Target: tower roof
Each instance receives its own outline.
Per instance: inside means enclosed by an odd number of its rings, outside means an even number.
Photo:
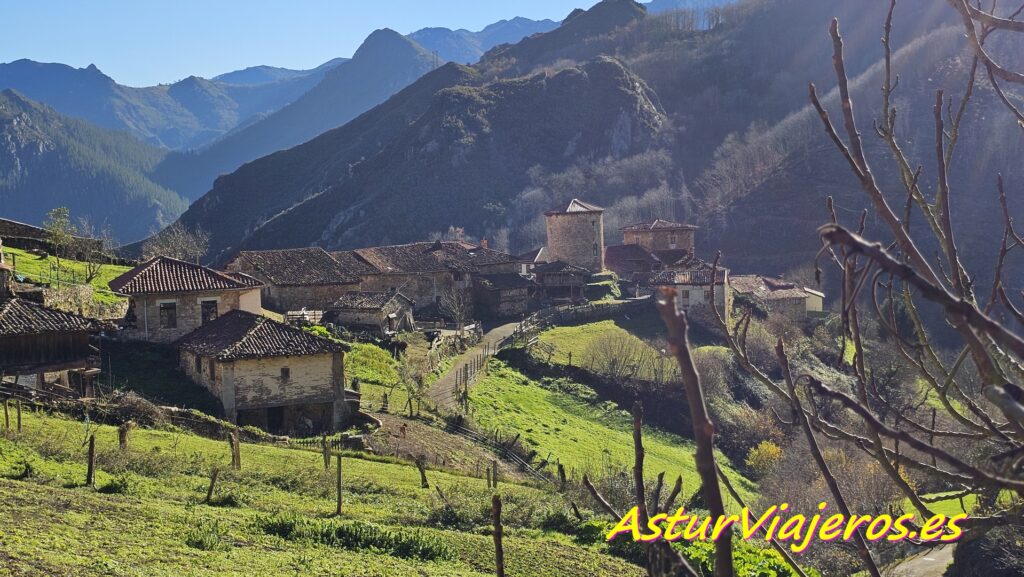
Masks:
[[[603,208],[593,204],[582,201],[574,197],[569,203],[567,207],[563,210],[547,211],[545,215],[571,213],[599,213],[604,211]]]

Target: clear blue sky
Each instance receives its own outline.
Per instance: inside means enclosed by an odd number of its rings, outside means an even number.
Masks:
[[[477,30],[492,22],[517,16],[560,21],[575,7],[590,7],[597,0],[295,0],[291,1],[245,0],[5,0],[0,23],[0,63],[25,58],[46,62],[62,62],[79,68],[93,64],[122,84],[141,86],[171,82],[193,75],[209,77],[232,70],[260,64],[306,69],[338,56],[350,56],[366,36],[375,29],[387,27],[406,34],[428,25]]]

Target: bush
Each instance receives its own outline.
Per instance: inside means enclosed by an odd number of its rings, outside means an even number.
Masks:
[[[99,493],[110,494],[133,495],[138,495],[142,490],[140,479],[136,476],[130,473],[125,472],[118,475],[106,484],[99,488]]]
[[[418,531],[384,528],[373,524],[360,521],[347,521],[303,518],[296,515],[277,515],[268,517],[264,516],[257,517],[255,524],[258,530],[291,541],[302,541],[316,543],[338,548],[355,550],[368,549],[377,550],[396,557],[426,561],[441,559],[454,559],[454,554],[447,544],[437,538]]]
[[[233,487],[225,492],[216,495],[207,503],[209,506],[218,507],[241,508],[246,506],[250,499],[248,494],[240,487]]]
[[[196,522],[186,535],[185,542],[189,547],[205,551],[225,551],[231,548],[230,544],[226,542],[225,538],[227,534],[225,529],[220,525],[219,521],[206,519]]]
[[[756,479],[760,479],[772,472],[778,466],[782,459],[782,450],[778,445],[771,441],[765,441],[761,442],[749,451],[745,460],[745,464]]]

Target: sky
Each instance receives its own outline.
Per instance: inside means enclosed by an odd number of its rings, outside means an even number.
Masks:
[[[0,63],[24,58],[44,62],[61,62],[78,68],[94,64],[122,85],[143,86],[173,82],[192,75],[207,77],[259,64],[308,69],[332,58],[351,55],[372,30],[387,27],[404,34],[429,26],[478,30],[495,21],[519,16],[560,21],[575,7],[590,7],[596,0],[296,0],[288,1],[240,0],[4,0],[0,25]]]

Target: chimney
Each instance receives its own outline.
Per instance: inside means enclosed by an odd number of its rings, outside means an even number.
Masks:
[[[480,243],[481,248],[488,249],[489,247],[489,242],[487,238],[483,238],[481,241],[481,245]]]

